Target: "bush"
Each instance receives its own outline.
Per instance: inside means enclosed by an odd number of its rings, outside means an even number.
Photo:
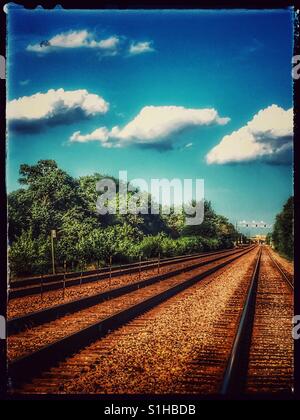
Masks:
[[[143,256],[143,258],[154,258],[158,256],[158,253],[162,251],[162,244],[165,239],[165,235],[159,234],[161,235],[151,236],[149,235],[144,237],[138,246],[138,254]]]
[[[45,238],[41,236],[37,239],[33,239],[32,232],[31,230],[27,231],[23,231],[19,238],[13,243],[9,250],[9,255],[10,269],[13,275],[47,274],[49,267],[49,261],[51,261],[51,247],[50,238]]]
[[[219,239],[212,239],[202,238],[203,250],[206,251],[212,251],[220,249],[221,246],[220,241]]]

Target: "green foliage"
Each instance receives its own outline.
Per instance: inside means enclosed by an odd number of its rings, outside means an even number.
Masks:
[[[18,273],[19,275],[38,274],[44,274],[46,271],[51,257],[50,254],[50,239],[44,239],[41,235],[38,239],[33,239],[32,231],[31,229],[27,231],[23,231],[17,240],[12,245],[9,250],[10,267],[13,273]]]
[[[272,235],[269,231],[269,233],[267,233],[266,238],[266,244],[269,245],[271,244],[272,240]]]
[[[171,208],[170,214],[168,215],[162,214],[162,219],[164,222],[169,231],[170,235],[174,238],[178,238],[183,232],[183,231],[185,224],[185,218],[183,209],[177,209]]]
[[[291,259],[293,258],[294,252],[294,234],[293,230],[294,220],[293,197],[290,197],[284,205],[282,211],[276,216],[276,220],[274,226],[272,237],[273,242],[276,250]]]
[[[159,252],[162,252],[162,243],[165,238],[165,234],[161,232],[161,234],[154,236],[145,236],[140,243],[139,243],[137,252],[145,258],[157,257]]]
[[[31,203],[31,199],[30,194],[27,190],[23,189],[18,190],[13,192],[8,195],[8,203],[9,225],[9,232],[8,230],[10,240],[13,241],[17,239],[21,235],[23,231],[27,229],[29,224],[29,216]]]
[[[113,263],[135,261],[140,255],[144,258],[157,258],[159,251],[162,257],[174,256],[231,247],[236,235],[234,227],[222,216],[217,215],[209,202],[205,202],[205,220],[200,226],[185,226],[184,211],[172,208],[170,214],[150,214],[151,197],[149,194],[142,194],[149,209],[149,214],[122,214],[117,206],[117,214],[97,215],[96,210],[97,193],[95,184],[105,176],[96,174],[75,179],[59,168],[54,160],[41,160],[35,165],[20,165],[20,183],[25,187],[9,194],[8,200],[9,214],[10,267],[13,275],[21,275],[51,272],[51,247],[50,230],[55,229],[58,237],[54,241],[56,267],[61,270],[66,260],[68,267],[78,268],[84,265],[99,263],[107,264],[112,256]],[[127,202],[135,194],[140,192],[134,188],[127,196]],[[117,195],[117,204],[121,196]],[[118,189],[119,182],[115,180]]]
[[[237,233],[233,225],[229,223],[228,219],[223,216],[219,215],[214,211],[210,202],[204,201],[204,219],[202,224],[198,225],[188,225],[183,227],[182,234],[188,236],[201,236],[204,240],[203,245],[205,250],[221,248],[231,248],[236,238]],[[215,239],[215,241],[211,242],[210,239]]]

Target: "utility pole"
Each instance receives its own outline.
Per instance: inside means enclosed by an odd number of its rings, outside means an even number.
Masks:
[[[52,258],[52,267],[53,275],[55,275],[55,261],[54,244],[54,238],[56,238],[56,230],[51,230],[51,242]]]

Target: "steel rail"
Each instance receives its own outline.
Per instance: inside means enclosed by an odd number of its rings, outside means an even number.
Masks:
[[[220,389],[220,394],[224,396],[234,394],[242,394],[244,389],[246,380],[250,346],[255,310],[255,304],[261,258],[262,248],[260,247],[251,279],[242,313],[240,318],[238,327],[225,371]]]
[[[10,362],[8,366],[8,373],[9,381],[14,388],[25,381],[27,382],[48,368],[54,365],[58,362],[77,352],[84,347],[97,340],[103,337],[112,331],[127,323],[138,316],[151,309],[175,295],[200,281],[202,279],[214,273],[224,267],[232,263],[250,250],[237,255],[233,255],[231,259],[224,261],[200,274],[193,276],[166,290],[129,307],[78,331],[49,344],[30,354],[21,357]]]
[[[282,269],[269,250],[270,249],[265,248],[267,251],[268,255],[273,263],[276,267],[286,282],[292,290],[294,290],[294,286],[292,282],[290,280],[286,274]]]
[[[18,279],[12,279],[10,283],[10,288],[13,289],[23,288],[29,286],[35,285],[39,285],[41,277],[40,275],[35,275],[37,276],[26,277]],[[76,271],[74,272],[68,272],[64,273],[62,272],[55,274],[48,274],[43,276],[43,281],[45,284],[50,283],[54,283],[63,280],[65,274],[66,280],[74,278],[77,278],[81,276],[81,271]],[[167,262],[171,262],[187,258],[194,258],[198,256],[202,256],[220,253],[226,251],[226,249],[217,251],[197,253],[164,258],[160,259],[161,263]],[[86,277],[87,276],[105,273],[110,273],[110,266],[106,266],[104,267],[92,270],[88,270],[82,271],[82,276]],[[132,263],[115,265],[111,267],[111,272],[117,271],[121,271],[125,269],[130,268],[139,267],[140,261]],[[149,266],[157,264],[158,260],[157,258],[155,259],[148,259],[140,262],[142,266]],[[228,249],[229,251],[234,249]]]
[[[43,291],[44,292],[62,289],[62,288],[82,284],[103,280],[108,278],[109,272],[102,273],[97,273],[92,275],[78,276],[64,279],[64,276],[62,275],[61,279],[54,282],[45,282],[41,278],[37,284],[32,286],[33,287],[17,288],[9,290],[9,299],[27,296],[32,295],[39,294]],[[140,267],[135,265],[134,267],[131,267],[120,270],[112,271],[111,273],[111,277],[117,277],[122,275],[135,273],[140,271]],[[211,255],[219,254],[225,252],[231,252],[232,250],[225,251],[223,250],[216,253],[195,255],[187,257],[183,257],[175,261],[180,262],[188,261]],[[144,264],[142,267],[143,270],[149,269],[157,267],[157,261],[156,263]],[[170,265],[174,263],[174,260],[169,260],[160,263],[160,267]],[[242,251],[240,249],[236,249],[232,252],[238,252]]]
[[[56,305],[7,320],[7,332],[8,336],[22,331],[29,327],[40,325],[58,318],[66,314],[73,313],[98,304],[103,301],[112,299],[153,284],[182,273],[190,271],[196,268],[204,266],[224,258],[241,253],[245,253],[250,252],[251,249],[244,249],[239,252],[219,254],[215,257],[211,259],[195,263],[187,267],[176,269],[172,271],[129,284],[102,292],[93,294],[82,298],[72,300],[68,302]]]

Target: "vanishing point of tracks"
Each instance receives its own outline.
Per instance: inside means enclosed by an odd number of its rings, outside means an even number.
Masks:
[[[119,291],[107,296],[79,299],[84,303],[65,303],[54,309],[48,308],[32,318],[27,313],[24,322],[11,320],[11,334],[9,338],[9,370],[13,391],[34,393],[39,392],[54,393],[63,392],[138,393],[220,393],[224,394],[248,392],[291,392],[293,371],[292,342],[290,328],[292,313],[292,285],[288,284],[265,248],[249,248],[238,251],[198,258],[179,268],[115,289]],[[277,326],[274,338],[274,325],[275,320]]]

